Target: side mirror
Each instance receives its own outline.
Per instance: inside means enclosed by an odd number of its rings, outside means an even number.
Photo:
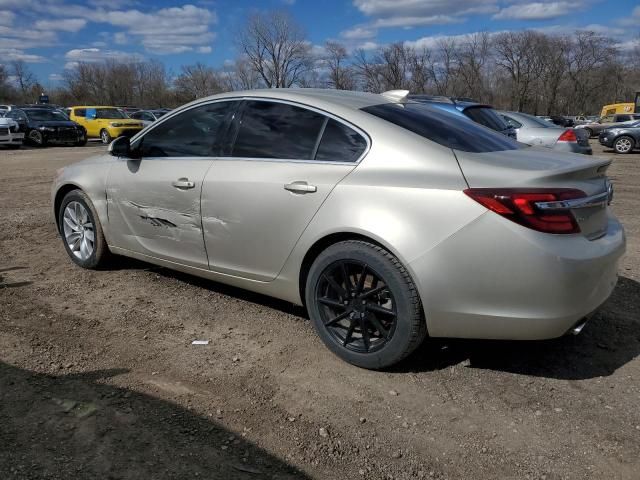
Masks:
[[[109,144],[108,151],[112,156],[121,157],[130,157],[131,153],[130,138],[123,136],[118,137]]]

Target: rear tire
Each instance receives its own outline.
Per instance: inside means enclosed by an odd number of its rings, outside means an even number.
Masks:
[[[97,269],[107,264],[112,256],[107,244],[95,209],[89,197],[82,190],[73,190],[65,195],[61,203],[58,213],[58,225],[65,249],[73,262],[83,268],[90,269]]]
[[[591,130],[593,129],[588,128],[584,128],[584,129],[587,133],[589,138],[592,138],[594,135],[593,131]]]
[[[621,136],[614,141],[613,146],[616,153],[620,154],[624,154],[631,153],[635,146],[635,141],[632,137],[628,136]]]
[[[112,138],[109,133],[106,129],[102,129],[100,133],[100,136],[102,143],[107,145],[111,143],[112,139]]]
[[[369,369],[381,369],[397,363],[414,351],[423,341],[427,333],[420,300],[417,290],[409,274],[396,257],[381,247],[364,241],[351,240],[334,244],[321,253],[312,264],[307,278],[305,296],[307,308],[315,329],[321,339],[330,350],[342,359],[354,365]]]

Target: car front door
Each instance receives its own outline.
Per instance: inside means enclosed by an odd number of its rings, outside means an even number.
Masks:
[[[368,145],[365,136],[342,122],[311,109],[291,104],[263,99],[245,100],[234,118],[229,137],[235,139],[234,145],[228,145],[224,157],[215,160],[204,181],[202,199],[202,217],[206,248],[209,256],[210,268],[217,272],[262,281],[271,281],[277,276],[302,233],[335,185],[352,171]]]
[[[203,180],[213,161],[236,102],[219,102],[197,106],[159,123],[132,144],[132,148],[138,158],[121,158],[113,164],[108,177],[107,193],[110,230],[115,237],[111,241],[115,246],[143,254],[190,266],[209,268],[203,239],[200,204]]]

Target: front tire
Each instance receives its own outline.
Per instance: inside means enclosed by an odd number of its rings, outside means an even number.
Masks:
[[[635,146],[635,141],[632,137],[628,136],[621,136],[615,140],[613,146],[616,153],[623,154],[631,153]]]
[[[43,134],[37,130],[32,130],[28,133],[27,137],[30,143],[38,147],[45,147],[47,142]]]
[[[80,190],[72,190],[63,199],[58,214],[58,225],[65,249],[72,261],[81,267],[88,269],[96,269],[106,264],[110,258],[110,254],[95,208],[87,195]]]
[[[369,369],[380,369],[391,366],[405,358],[418,347],[426,335],[426,326],[418,293],[407,271],[396,257],[381,247],[367,242],[351,240],[337,243],[329,247],[318,256],[312,265],[307,278],[305,295],[308,311],[316,331],[327,347],[340,358],[354,365]]]
[[[102,143],[107,145],[111,143],[112,139],[112,138],[109,133],[106,129],[102,129],[100,133],[100,136]]]
[[[589,138],[592,138],[594,135],[593,131],[591,130],[593,129],[588,128],[584,128],[584,129],[587,133]]]

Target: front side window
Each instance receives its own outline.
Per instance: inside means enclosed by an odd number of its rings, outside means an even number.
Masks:
[[[367,148],[367,143],[365,139],[362,135],[345,125],[333,119],[328,119],[326,126],[323,133],[316,153],[315,160],[324,161],[347,162],[355,162]]]
[[[251,158],[263,158],[312,160],[314,154],[316,143],[322,127],[325,117],[319,113],[299,107],[287,104],[268,101],[249,100],[245,103],[238,131],[232,152],[232,157]]]
[[[614,121],[614,117],[612,116],[606,116],[602,118],[601,123],[613,123]]]
[[[212,103],[192,108],[173,117],[159,124],[140,139],[133,147],[143,157],[199,157],[218,156],[225,132],[223,127],[227,124],[228,118],[237,106],[237,102],[228,101]]]
[[[464,120],[457,116],[425,104],[407,102],[406,104],[390,103],[370,106],[362,109],[364,111],[448,148],[470,152],[487,152],[511,150],[522,148],[516,141],[500,133],[484,128],[473,122]]]
[[[617,117],[617,121],[620,122],[628,121],[632,120],[631,116],[629,115],[620,115]]]

